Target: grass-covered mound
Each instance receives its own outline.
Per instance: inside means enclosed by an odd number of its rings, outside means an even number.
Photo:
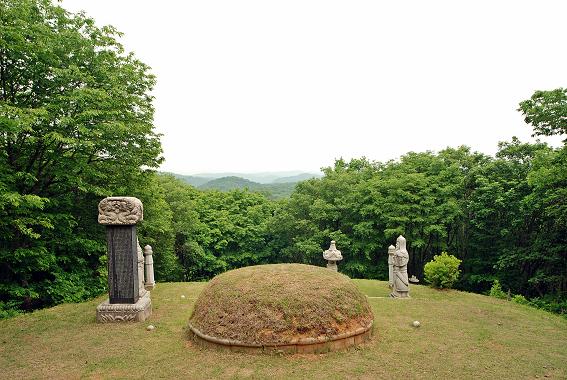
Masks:
[[[372,311],[366,297],[347,276],[324,268],[299,264],[275,264],[248,267],[230,271],[222,274],[210,281],[197,300],[190,321],[191,326],[207,336],[249,344],[281,344],[310,338],[333,337],[369,326],[373,319]]]

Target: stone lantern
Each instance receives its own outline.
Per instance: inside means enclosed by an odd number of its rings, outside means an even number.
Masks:
[[[338,271],[337,262],[343,259],[342,255],[340,251],[336,249],[336,243],[333,239],[333,241],[331,241],[329,249],[324,251],[323,254],[323,258],[328,261],[327,266],[327,268],[336,271]]]

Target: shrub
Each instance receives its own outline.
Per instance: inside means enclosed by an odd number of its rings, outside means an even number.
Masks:
[[[518,294],[519,295],[514,295],[511,300],[512,300],[512,302],[524,305],[529,305],[530,303],[531,302],[522,295]]]
[[[531,306],[567,317],[567,299],[557,299],[552,297],[548,295],[548,296],[541,298],[537,297],[529,300],[529,305]]]
[[[494,280],[491,288],[489,294],[492,297],[503,299],[507,299],[507,294],[503,291],[500,283],[498,279]]]
[[[427,263],[424,268],[425,280],[436,288],[452,288],[458,279],[460,274],[459,266],[462,261],[454,256],[450,255],[443,251],[441,255],[435,255],[433,260]]]

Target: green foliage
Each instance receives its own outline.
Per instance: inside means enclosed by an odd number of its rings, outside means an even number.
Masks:
[[[560,88],[550,91],[536,91],[531,98],[520,103],[519,111],[524,115],[526,123],[531,124],[534,129],[534,135],[542,135],[546,136],[567,134],[567,88]]]
[[[452,288],[458,279],[460,274],[459,266],[462,261],[452,255],[447,254],[446,252],[442,252],[441,255],[435,255],[433,260],[425,264],[424,270],[425,280],[435,288]]]
[[[144,220],[137,229],[139,239],[141,246],[150,245],[153,249],[154,268],[156,281],[177,281],[181,279],[181,267],[175,255],[174,248],[175,235],[173,223],[173,212],[166,199],[165,189],[162,187],[157,174],[152,172],[145,172],[142,176],[130,194],[137,197],[142,200],[144,207]]]
[[[522,295],[514,295],[511,299],[512,302],[520,304],[527,305],[529,304],[529,301]]]
[[[168,175],[159,175],[159,181],[164,190],[165,198],[172,211],[172,219],[175,238],[174,250],[182,271],[182,280],[191,281],[208,279],[229,269],[270,262],[271,251],[268,246],[268,222],[276,205],[261,194],[239,190],[225,192],[215,191],[199,191]]]
[[[490,296],[502,299],[507,299],[512,302],[540,309],[567,317],[567,300],[562,300],[552,296],[548,295],[544,297],[537,297],[529,299],[520,294],[511,295],[504,293],[498,280],[495,280],[489,294]]]
[[[104,230],[96,221],[97,204],[103,196],[115,194],[133,194],[144,177],[144,168],[157,167],[160,162],[161,145],[152,125],[153,115],[150,92],[154,84],[149,68],[130,54],[126,54],[116,39],[119,34],[113,27],[98,28],[93,21],[82,14],[71,14],[45,0],[8,0],[0,2],[0,298],[3,310],[29,310],[55,303],[76,301],[99,295],[106,287],[106,271]]]
[[[499,280],[494,280],[494,281],[491,288],[488,294],[492,297],[503,299],[507,299],[507,294],[503,291],[500,283]]]
[[[543,297],[536,297],[529,300],[529,305],[534,307],[554,313],[567,317],[567,299],[558,299],[555,297],[547,295]]]

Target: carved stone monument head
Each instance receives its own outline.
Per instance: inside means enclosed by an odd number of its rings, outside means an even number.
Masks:
[[[100,202],[98,208],[99,213],[98,218],[98,223],[105,225],[134,225],[143,220],[143,206],[141,201],[134,197],[107,197]]]

